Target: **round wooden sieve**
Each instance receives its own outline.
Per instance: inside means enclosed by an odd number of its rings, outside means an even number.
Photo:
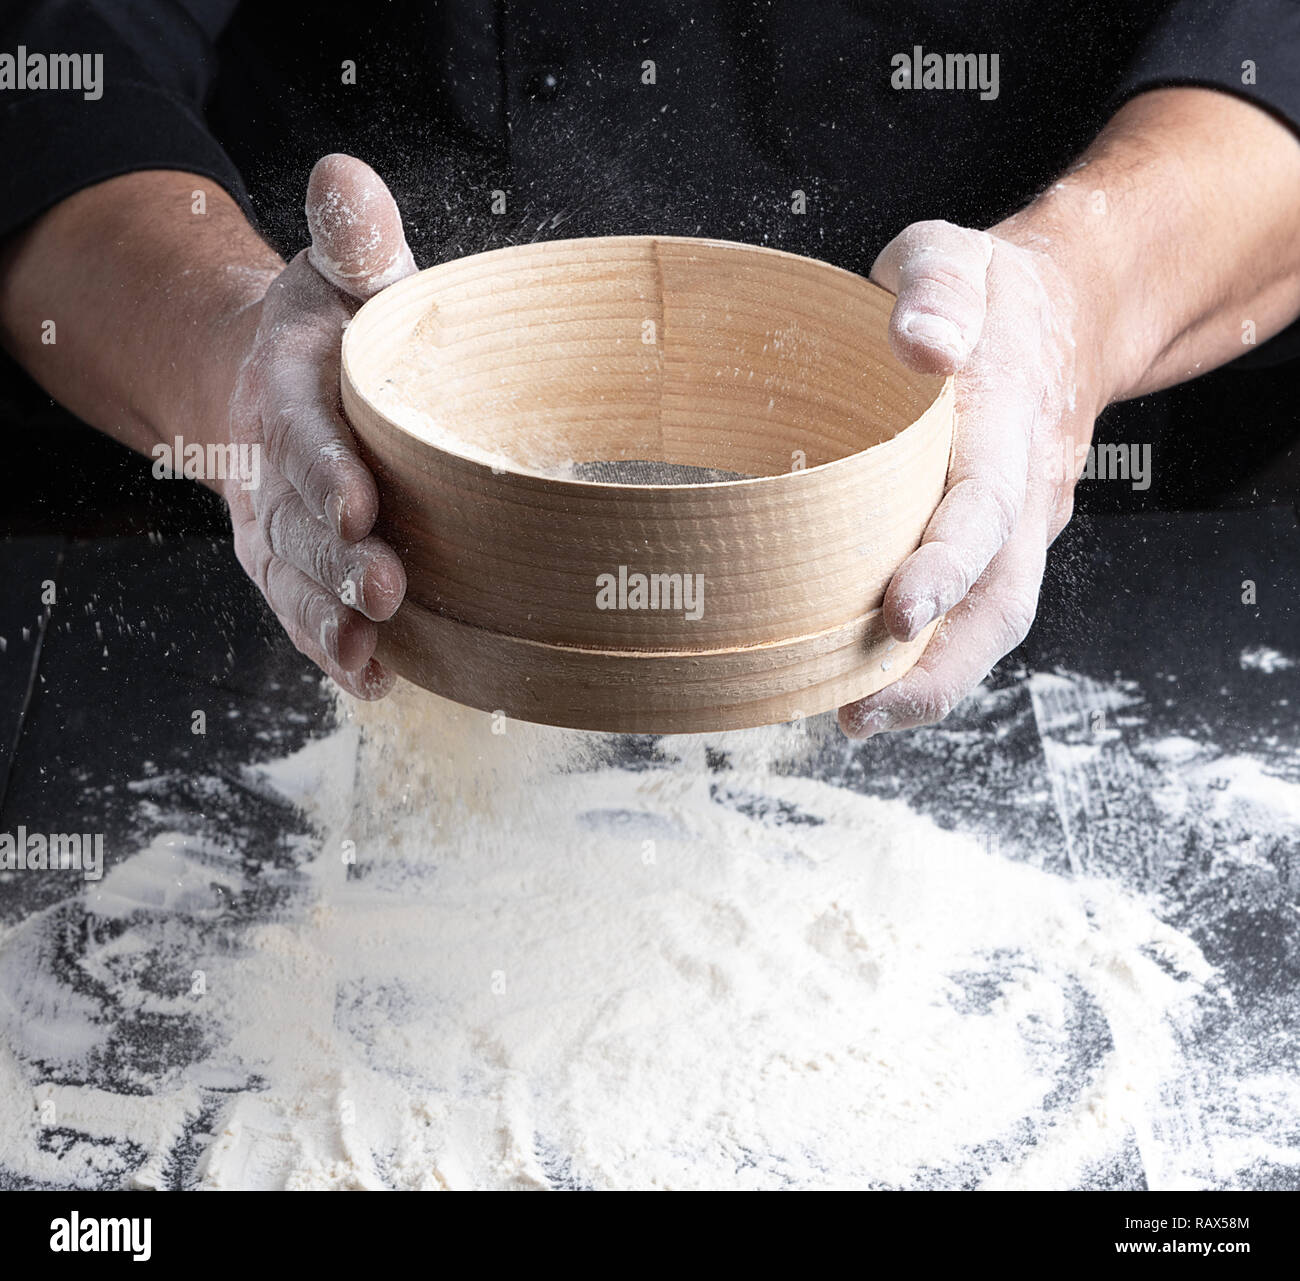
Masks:
[[[858,276],[815,260],[753,246],[675,237],[613,237],[523,245],[456,260],[402,280],[362,306],[343,337],[342,403],[381,490],[380,532],[402,555],[410,584],[403,608],[381,630],[379,658],[406,678],[461,703],[517,718],[579,728],[637,732],[682,732],[747,727],[820,712],[875,691],[908,670],[930,636],[898,644],[885,633],[878,609],[891,574],[916,545],[944,490],[954,417],[951,380],[914,374],[894,359],[886,336],[893,295]]]

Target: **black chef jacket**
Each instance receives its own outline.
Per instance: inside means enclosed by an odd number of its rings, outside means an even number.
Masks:
[[[906,223],[927,217],[984,227],[1020,207],[1066,166],[1124,100],[1147,87],[1205,84],[1250,99],[1295,127],[1300,125],[1300,5],[1293,0],[1099,0],[1053,5],[1037,0],[771,0],[767,2],[576,0],[387,0],[336,7],[284,0],[52,0],[8,4],[0,21],[0,53],[102,53],[100,93],[0,86],[0,237],[80,187],[135,169],[179,167],[225,186],[280,252],[290,255],[306,241],[302,204],[307,175],[319,154],[346,150],[372,163],[396,194],[420,266],[519,240],[620,233],[698,234],[773,245],[865,272],[881,246]],[[1160,438],[1157,478],[1198,475],[1197,440],[1222,440],[1224,404],[1213,388],[1178,401],[1177,441],[1169,442],[1168,399],[1129,419],[1129,439]],[[1246,434],[1239,461],[1284,444],[1296,421],[1266,373],[1232,379],[1229,410]],[[927,88],[926,56],[974,53],[984,80]],[[1298,347],[1294,330],[1255,352],[1252,363],[1274,365]]]

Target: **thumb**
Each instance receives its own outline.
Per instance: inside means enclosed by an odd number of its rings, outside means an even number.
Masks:
[[[394,282],[414,273],[417,268],[405,239],[398,207],[381,178],[367,164],[349,155],[334,153],[317,161],[308,181],[305,209],[312,240],[307,257],[318,273],[337,288],[362,302]]]
[[[963,228],[944,221],[934,220],[910,224],[881,251],[870,272],[871,279],[898,295],[890,321],[890,343],[901,362],[922,373],[951,375],[965,363],[980,336],[986,311],[986,272],[993,255],[993,239],[988,233]]]

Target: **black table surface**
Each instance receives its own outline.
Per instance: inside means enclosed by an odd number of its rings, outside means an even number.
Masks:
[[[1252,833],[1258,856],[1247,875],[1216,862],[1214,844],[1243,834],[1163,821],[1150,802],[1158,774],[1143,746],[1175,735],[1226,754],[1246,753],[1277,777],[1300,783],[1300,662],[1300,590],[1300,533],[1293,510],[1277,507],[1249,511],[1076,517],[1053,551],[1034,632],[991,674],[984,694],[961,707],[943,726],[854,745],[838,741],[822,749],[818,775],[871,794],[901,797],[939,823],[999,840],[1012,833],[1043,867],[1113,877],[1139,892],[1164,892],[1173,923],[1189,930],[1234,1000],[1198,1033],[1206,1061],[1258,1044],[1269,1069],[1300,1077],[1300,820]],[[332,703],[317,674],[282,636],[222,539],[146,537],[87,540],[34,537],[0,543],[6,590],[0,604],[0,830],[104,832],[107,865],[165,829],[206,833],[234,850],[299,849],[307,824],[288,802],[250,781],[249,764],[284,756],[329,729]],[[80,892],[71,878],[0,875],[0,928]],[[166,1060],[169,1029],[124,1019],[115,1052],[123,1064]],[[1233,1187],[1300,1187],[1300,1165],[1263,1157],[1234,1176]],[[1135,1149],[1098,1178],[1103,1187],[1144,1187],[1142,1161]],[[630,767],[654,749],[653,740],[628,738],[619,745]],[[1091,737],[1099,747],[1081,767],[1064,747]],[[178,1187],[190,1181],[185,1153],[178,1153],[169,1180]],[[113,1055],[99,1063],[97,1085],[114,1088]],[[1300,1148],[1300,1117],[1274,1147]],[[23,1186],[0,1155],[0,1186]],[[1114,714],[1114,689],[1128,690],[1123,716]],[[206,714],[206,734],[191,732],[196,711]],[[151,780],[146,802],[132,781]]]

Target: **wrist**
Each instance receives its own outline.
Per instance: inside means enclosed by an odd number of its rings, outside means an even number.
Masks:
[[[1160,341],[1141,311],[1132,306],[1136,291],[1124,287],[1138,275],[1132,238],[1120,235],[1102,192],[1083,189],[1060,182],[1019,213],[989,229],[991,233],[1040,258],[1046,274],[1055,279],[1054,295],[1075,348],[1081,409],[1087,407],[1095,417],[1110,403],[1130,396],[1160,351]]]

